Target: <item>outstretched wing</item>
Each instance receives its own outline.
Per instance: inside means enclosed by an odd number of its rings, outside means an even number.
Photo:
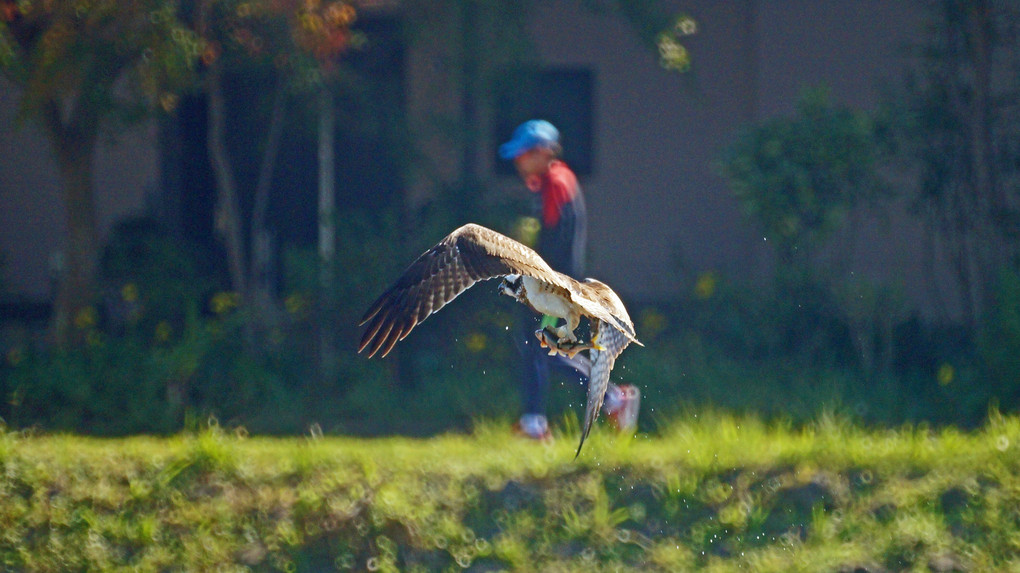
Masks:
[[[575,458],[579,455],[581,449],[602,406],[610,379],[610,374],[617,358],[631,341],[632,337],[614,326],[603,321],[593,321],[592,328],[593,338],[604,350],[589,349],[589,356],[592,361],[588,384],[586,407],[581,435]]]
[[[359,325],[369,324],[362,337],[358,351],[368,348],[370,357],[381,351],[383,357],[416,326],[477,282],[512,274],[528,275],[563,288],[568,288],[570,279],[554,270],[530,248],[506,236],[476,224],[467,224],[457,229],[419,257],[407,268],[394,284],[373,303],[363,317]]]

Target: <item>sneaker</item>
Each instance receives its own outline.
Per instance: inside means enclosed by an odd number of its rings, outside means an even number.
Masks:
[[[513,424],[512,429],[515,434],[523,437],[544,442],[552,440],[552,435],[545,416],[537,414],[523,414],[519,420]]]
[[[621,385],[616,388],[616,392],[612,399],[607,395],[605,408],[609,422],[618,432],[636,432],[640,405],[640,392],[634,385]]]

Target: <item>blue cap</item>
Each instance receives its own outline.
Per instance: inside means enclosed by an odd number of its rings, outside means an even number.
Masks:
[[[538,147],[553,147],[559,143],[559,132],[552,124],[544,120],[529,120],[516,128],[510,141],[503,144],[499,147],[499,156],[505,160],[510,160],[531,149]]]

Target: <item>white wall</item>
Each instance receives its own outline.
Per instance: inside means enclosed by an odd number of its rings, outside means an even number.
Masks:
[[[19,92],[9,83],[0,79],[0,210],[0,252],[4,261],[1,285],[14,294],[38,300],[51,298],[50,259],[62,249],[64,240],[64,214],[57,168],[46,137],[31,120],[18,120]],[[134,127],[114,140],[103,134],[98,151],[95,178],[97,197],[97,211],[101,234],[105,238],[113,222],[123,217],[143,212],[146,194],[154,190],[158,182],[158,161],[155,122]]]
[[[684,40],[692,55],[694,69],[684,76],[660,69],[655,52],[641,43],[619,17],[588,13],[579,0],[543,2],[531,31],[545,62],[551,65],[587,66],[597,71],[596,170],[584,183],[590,211],[591,251],[590,274],[603,279],[631,298],[669,298],[680,259],[687,278],[705,269],[759,280],[770,275],[772,253],[767,243],[745,219],[715,165],[721,151],[748,122],[790,113],[803,88],[826,84],[837,102],[866,110],[877,103],[880,83],[897,79],[905,64],[902,49],[918,32],[921,20],[915,4],[866,0],[851,2],[788,0],[729,2],[694,0],[672,2],[672,8],[697,20],[697,34]],[[920,266],[921,228],[901,207],[885,220],[863,212],[854,233],[854,272],[861,276],[899,281],[916,304],[926,303],[926,278]]]

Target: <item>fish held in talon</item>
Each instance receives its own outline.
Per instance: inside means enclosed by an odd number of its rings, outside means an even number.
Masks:
[[[550,327],[536,330],[535,335],[538,340],[541,347],[549,349],[549,356],[560,354],[572,359],[580,352],[594,348],[592,344],[585,343],[578,341],[563,340],[558,336],[557,332]]]

